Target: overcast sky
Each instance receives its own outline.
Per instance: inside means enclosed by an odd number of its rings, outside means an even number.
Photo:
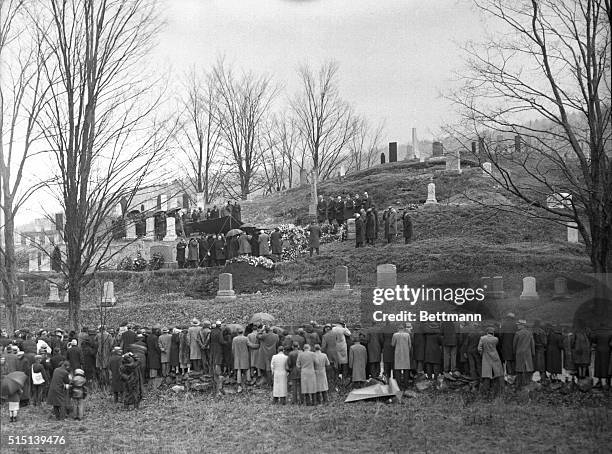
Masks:
[[[472,38],[478,38],[482,28],[477,14],[466,0],[166,0],[164,14],[168,22],[155,55],[156,64],[170,65],[174,74],[180,74],[193,64],[206,69],[212,67],[219,56],[223,56],[236,67],[269,74],[285,86],[285,92],[290,95],[299,89],[296,68],[307,61],[315,68],[330,59],[338,60],[340,68],[340,86],[342,94],[357,110],[375,123],[385,120],[388,141],[409,142],[410,128],[417,127],[421,139],[430,138],[444,121],[452,118],[451,106],[438,95],[448,87],[454,71],[460,69],[461,61],[458,45]]]
[[[454,119],[452,106],[439,95],[449,89],[455,71],[460,70],[462,62],[459,46],[470,39],[480,39],[483,23],[469,0],[162,0],[162,12],[166,25],[151,59],[152,66],[173,75],[176,88],[179,84],[179,77],[193,66],[207,70],[222,56],[237,69],[269,74],[284,87],[278,104],[284,104],[287,96],[293,96],[300,87],[296,69],[305,62],[316,68],[328,60],[336,60],[339,64],[340,89],[342,96],[375,125],[384,120],[385,128],[382,143],[393,141],[409,143],[412,127],[417,127],[419,139],[431,139],[444,123]],[[18,222],[26,222],[41,215],[43,205],[49,210],[58,203],[40,192],[28,202],[18,217]],[[38,174],[49,164],[39,159],[33,166]]]

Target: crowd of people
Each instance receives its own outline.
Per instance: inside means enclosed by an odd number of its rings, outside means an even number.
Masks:
[[[596,385],[608,389],[612,372],[612,336],[604,330],[589,331],[582,329],[572,332],[535,321],[529,329],[525,320],[515,320],[513,313],[509,315],[497,326],[482,326],[478,323],[463,325],[452,322],[414,324],[350,331],[343,322],[323,325],[311,322],[294,330],[260,324],[241,325],[192,320],[190,326],[164,327],[157,325],[150,328],[124,322],[116,331],[103,326],[95,330],[84,329],[79,333],[41,330],[34,334],[26,330],[16,331],[10,338],[4,331],[0,338],[2,379],[14,371],[22,371],[28,378],[18,392],[1,396],[8,401],[11,421],[15,420],[20,403],[38,405],[45,401],[52,406],[55,418],[64,419],[71,408],[75,419],[84,417],[84,400],[91,385],[113,394],[115,403],[122,402],[126,408],[138,408],[143,397],[146,382],[158,387],[164,377],[188,376],[193,372],[211,376],[218,394],[223,394],[223,382],[229,377],[236,381],[239,393],[248,385],[272,386],[273,402],[284,403],[291,397],[291,403],[313,405],[328,401],[328,391],[342,384],[360,387],[370,378],[383,379],[393,376],[403,391],[417,380],[432,380],[462,376],[482,383],[484,389],[501,389],[505,381],[521,386],[531,383],[533,372],[538,371],[541,380],[560,380],[563,369],[574,379],[589,377],[591,361],[594,356],[593,376],[599,379]]]
[[[221,217],[230,216],[240,222],[241,222],[241,207],[239,203],[235,201],[234,203],[228,200],[225,206],[220,209],[215,205],[211,208],[207,208],[205,212],[202,207],[196,209],[194,208],[191,212],[185,211],[181,213],[181,220],[184,226],[188,222],[198,222],[208,220],[216,219]]]
[[[270,234],[263,230],[256,230],[250,235],[245,232],[230,236],[223,234],[202,234],[198,237],[191,237],[188,241],[184,238],[179,239],[176,246],[176,258],[179,268],[192,268],[216,266],[221,266],[230,260],[241,255],[246,255],[258,257],[266,257],[279,260],[282,253],[282,235],[279,229],[275,228]]]

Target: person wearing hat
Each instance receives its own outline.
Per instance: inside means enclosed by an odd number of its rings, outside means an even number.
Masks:
[[[278,353],[272,356],[271,361],[271,371],[273,379],[273,389],[272,393],[273,397],[273,403],[277,403],[286,404],[286,400],[288,393],[288,385],[287,376],[288,378],[287,364],[288,358],[284,351],[284,347],[280,346],[278,348]]]
[[[35,360],[31,367],[32,387],[32,394],[33,402],[34,406],[38,406],[42,402],[43,398],[44,389],[49,380],[46,370],[42,363],[43,355],[35,355]]]
[[[533,359],[535,355],[535,344],[533,335],[526,327],[526,320],[519,320],[517,326],[517,330],[513,339],[513,349],[515,361],[515,365],[517,376],[517,384],[520,386],[525,385],[531,382],[531,377],[534,369],[533,364]]]
[[[364,220],[359,213],[355,213],[355,239],[356,243],[355,247],[357,248],[362,247],[365,241],[366,234]]]
[[[510,376],[515,376],[515,365],[513,347],[513,342],[517,327],[514,313],[510,312],[501,323],[499,333],[499,349],[502,361],[505,367],[505,373]]]
[[[162,377],[166,377],[169,372],[169,361],[170,353],[172,342],[172,336],[169,332],[169,330],[166,326],[161,329],[161,334],[158,339],[158,345],[160,353],[161,373]]]
[[[493,335],[495,331],[493,327],[488,327],[485,335],[481,337],[478,346],[478,352],[482,355],[481,370],[481,376],[484,381],[484,390],[489,391],[492,379],[497,379],[499,389],[503,388],[504,378],[504,370],[497,350],[498,338]]]
[[[149,376],[154,382],[153,386],[158,386],[159,384],[157,378],[161,368],[161,353],[159,343],[159,338],[161,327],[160,325],[155,325],[146,339],[147,351],[147,367],[149,372]]]
[[[391,206],[389,206],[388,210],[383,213],[383,218],[385,229],[385,237],[389,245],[393,240],[397,234],[397,213],[395,209]]]
[[[142,373],[142,368],[137,358],[131,353],[127,353],[122,356],[122,361],[119,372],[123,386],[123,403],[125,408],[128,409],[132,405],[134,409],[138,409],[143,396],[144,380]]]
[[[96,368],[98,372],[99,381],[101,386],[104,387],[108,386],[109,382],[109,363],[113,346],[114,340],[111,334],[107,331],[106,326],[101,325],[99,331],[95,336],[96,354]]]
[[[411,218],[406,209],[402,215],[403,231],[404,243],[406,244],[410,243],[412,238],[413,232],[413,226]]]
[[[246,381],[250,382],[250,357],[248,343],[248,339],[244,334],[243,328],[238,330],[238,335],[232,339],[232,354],[234,362],[233,369],[236,370],[238,387],[239,392],[242,390],[243,378],[246,374]]]
[[[112,349],[111,356],[109,360],[110,384],[111,391],[113,394],[115,403],[119,403],[119,397],[123,392],[123,385],[120,374],[120,369],[122,362],[122,357],[123,353],[120,347],[117,346]]]
[[[201,351],[200,347],[198,343],[198,335],[201,330],[200,321],[196,318],[191,319],[191,325],[188,329],[189,355],[190,362],[191,366],[191,370],[197,371],[201,371],[202,367],[202,358]]]
[[[308,240],[310,257],[312,257],[315,250],[318,256],[319,255],[320,241],[321,234],[321,230],[319,226],[315,220],[313,220],[308,228],[306,229],[309,233]]]
[[[72,399],[74,418],[78,420],[82,420],[84,416],[84,401],[87,396],[88,391],[86,385],[87,381],[85,376],[85,372],[81,369],[76,369],[70,385],[70,395]]]
[[[267,257],[271,254],[269,242],[270,242],[270,238],[268,234],[264,231],[260,229],[258,238],[259,250],[259,255],[263,257]]]
[[[409,330],[413,327],[408,323],[405,327],[403,326],[399,328],[399,331],[393,334],[391,344],[394,348],[394,363],[395,377],[400,388],[405,390],[408,386],[409,376],[409,372],[411,368],[411,356],[412,344]]]
[[[534,370],[539,372],[540,379],[546,378],[546,356],[547,338],[547,334],[541,326],[540,320],[534,320],[532,332],[535,347],[534,364]]]

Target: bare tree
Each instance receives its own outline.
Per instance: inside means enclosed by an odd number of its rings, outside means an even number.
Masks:
[[[42,72],[42,66],[48,55],[40,32],[32,29],[32,23],[26,11],[28,5],[25,1],[0,0],[0,94],[0,273],[8,315],[8,326],[11,331],[18,327],[17,298],[17,273],[15,243],[15,218],[20,208],[36,190],[40,188],[40,182],[28,182],[24,180],[24,174],[34,156],[41,152],[38,143],[41,135],[37,125],[37,120],[46,100],[48,88]]]
[[[71,326],[80,327],[81,289],[114,254],[110,249],[113,231],[109,222],[122,200],[130,202],[140,187],[149,180],[160,179],[163,166],[161,155],[170,140],[165,122],[157,121],[153,114],[160,108],[161,94],[153,97],[151,87],[156,85],[143,69],[142,61],[154,43],[154,37],[160,26],[156,13],[154,0],[116,0],[110,1],[76,0],[49,0],[40,11],[39,30],[46,23],[53,24],[45,36],[53,55],[44,64],[46,76],[51,85],[51,101],[45,110],[40,123],[50,146],[57,172],[54,183],[48,187],[55,191],[65,211],[64,239],[66,243],[65,271],[69,295],[69,315]]]
[[[293,170],[296,165],[299,169],[303,169],[303,162],[295,160],[297,156],[303,157],[303,153],[297,153],[299,146],[299,134],[295,125],[295,121],[293,117],[283,114],[273,118],[268,124],[264,131],[261,141],[263,142],[264,154],[264,164],[263,168],[267,185],[273,189],[285,187],[291,188],[293,180]]]
[[[355,122],[350,106],[340,97],[337,78],[338,66],[336,62],[330,62],[323,65],[316,74],[306,65],[301,67],[298,72],[302,83],[302,91],[295,98],[291,104],[296,117],[298,127],[304,141],[305,151],[312,162],[314,181],[330,177],[347,155],[349,142],[355,133]]]
[[[374,128],[364,116],[355,120],[355,132],[351,138],[348,146],[350,154],[350,159],[348,169],[357,171],[368,168],[375,164],[384,127],[383,122]]]
[[[232,164],[232,168],[228,177],[223,183],[226,192],[233,193],[243,199],[258,186],[256,179],[257,173],[263,163],[263,153],[260,144],[260,135],[269,114],[272,103],[278,92],[277,88],[273,86],[271,78],[267,76],[257,76],[252,73],[243,73],[238,79],[234,74],[232,68],[221,59],[212,71],[219,98],[219,122],[224,145],[229,151]],[[238,192],[234,188],[234,181],[238,187]]]
[[[210,203],[219,193],[221,180],[225,172],[223,162],[220,155],[221,139],[221,126],[219,122],[219,95],[212,76],[208,74],[198,74],[194,68],[186,76],[186,80],[184,85],[185,93],[181,100],[183,109],[179,132],[176,137],[178,145],[186,159],[186,165],[183,166],[187,179],[192,190],[197,193],[203,193],[206,204]]]
[[[566,224],[574,221],[583,239],[595,272],[608,272],[612,264],[610,249],[612,240],[612,193],[610,55],[611,8],[609,0],[550,0],[507,2],[500,0],[477,0],[476,4],[483,13],[495,20],[497,33],[485,42],[466,46],[468,70],[464,76],[464,84],[453,98],[463,113],[462,128],[454,133],[469,151],[474,140],[478,159],[492,163],[493,169],[491,176],[510,195],[525,203],[504,207]],[[547,204],[547,198],[556,193],[569,193],[566,204]]]

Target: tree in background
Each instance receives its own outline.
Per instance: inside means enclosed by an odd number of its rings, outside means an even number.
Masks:
[[[612,184],[610,55],[611,51],[611,9],[609,0],[539,0],[508,2],[501,0],[477,0],[476,4],[483,13],[496,21],[495,33],[485,43],[466,45],[468,69],[463,75],[464,84],[453,98],[463,114],[463,126],[453,133],[466,150],[471,150],[471,142],[475,140],[477,159],[491,163],[494,171],[490,175],[501,188],[523,203],[500,207],[554,220],[564,224],[575,223],[585,243],[594,272],[609,272],[612,266]],[[562,204],[548,204],[547,197],[561,193],[570,194]]]
[[[380,123],[377,127],[372,126],[364,116],[356,120],[355,127],[355,132],[351,138],[348,145],[350,156],[348,169],[357,171],[365,169],[377,163],[380,146],[380,142],[383,134],[384,124]]]
[[[161,95],[152,95],[156,82],[145,73],[143,60],[153,45],[160,25],[154,0],[52,0],[38,5],[37,29],[44,33],[45,41],[53,54],[43,65],[52,96],[41,117],[40,124],[51,149],[56,176],[48,188],[55,192],[65,211],[64,239],[67,250],[64,269],[69,293],[69,320],[74,329],[80,328],[81,289],[116,252],[109,249],[114,232],[110,221],[122,201],[130,202],[140,187],[152,180],[164,178],[162,154],[168,145],[173,128],[155,118],[155,111],[160,108]]]
[[[49,87],[43,73],[43,64],[49,56],[49,50],[45,45],[43,37],[45,30],[37,30],[33,25],[27,9],[33,3],[20,0],[0,0],[0,201],[0,272],[6,306],[8,310],[7,322],[10,332],[19,326],[17,308],[17,263],[15,247],[15,218],[20,208],[36,190],[40,188],[41,182],[24,181],[24,172],[30,164],[33,157],[42,152],[38,142],[41,137],[37,122],[47,99]],[[32,33],[24,33],[27,29]]]

